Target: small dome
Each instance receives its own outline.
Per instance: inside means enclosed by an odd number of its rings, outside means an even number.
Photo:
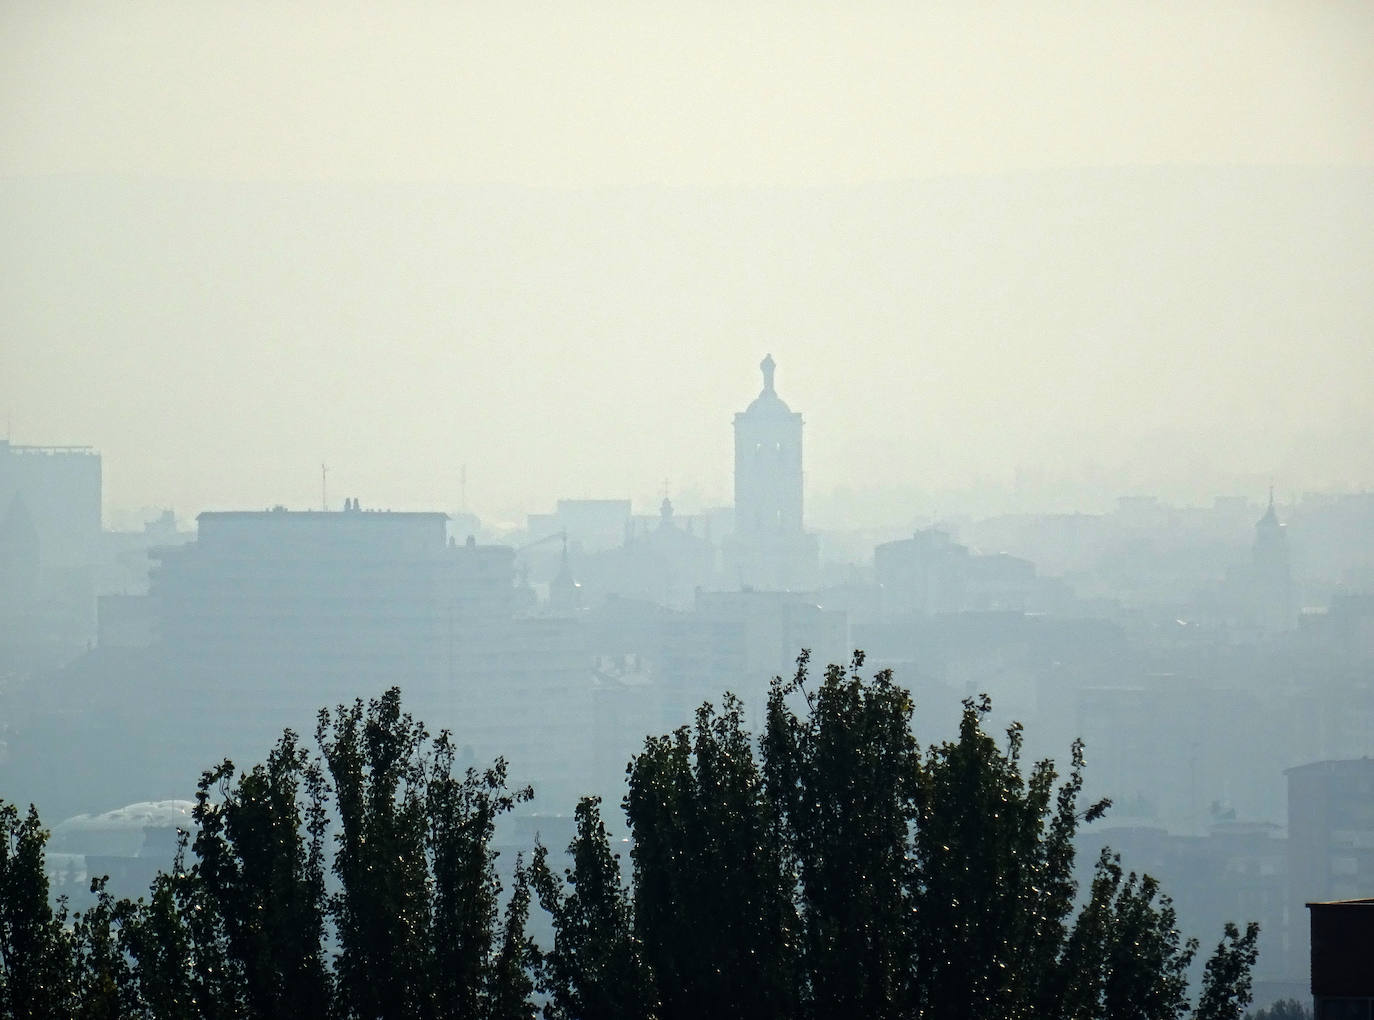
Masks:
[[[161,801],[139,802],[97,815],[80,814],[67,819],[55,826],[56,830],[69,831],[135,829],[140,830],[148,826],[178,826],[190,829],[193,825],[191,814],[195,806],[194,801],[170,799]]]
[[[774,414],[791,414],[791,408],[774,392],[763,392],[749,406],[745,413],[761,415]]]
[[[758,396],[749,406],[745,413],[753,415],[791,414],[791,408],[777,395],[774,385],[775,362],[769,353],[759,365],[763,376],[763,388]]]

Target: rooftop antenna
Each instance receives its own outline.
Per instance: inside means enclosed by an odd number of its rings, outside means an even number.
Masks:
[[[325,463],[321,462],[321,490],[322,498],[321,503],[323,512],[328,510],[327,495],[327,473],[328,469]]]

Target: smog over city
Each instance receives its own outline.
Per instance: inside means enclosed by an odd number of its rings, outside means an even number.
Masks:
[[[1373,951],[1374,734],[1374,9],[1357,3],[943,5],[919,3],[224,5],[141,1],[0,8],[0,907],[0,1016],[1110,1016],[1126,1000],[1151,1017],[1368,1017],[1374,986],[1346,962]]]

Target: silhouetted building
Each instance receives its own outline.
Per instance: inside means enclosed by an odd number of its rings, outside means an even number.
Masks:
[[[90,448],[21,446],[0,439],[0,664],[53,665],[85,649],[96,637],[96,608],[92,569],[101,533],[101,457]]]
[[[1374,759],[1368,758],[1318,762],[1288,769],[1288,846],[1289,957],[1291,974],[1302,975],[1309,964],[1308,929],[1301,918],[1304,904],[1320,901],[1358,899],[1374,891]]]
[[[755,400],[734,418],[735,449],[734,468],[735,492],[734,533],[727,545],[727,580],[743,586],[779,590],[812,590],[818,583],[817,545],[814,537],[803,531],[803,419],[777,395],[774,383],[775,364],[770,354],[762,361],[763,388]]]
[[[884,614],[914,612],[923,614],[958,611],[966,608],[965,589],[968,548],[952,541],[948,533],[932,528],[917,532],[910,538],[878,545],[874,550],[875,577],[882,591],[882,606]]]
[[[351,501],[339,512],[262,511],[201,514],[196,542],[158,551],[151,592],[160,644],[154,646],[199,711],[215,720],[215,753],[259,754],[284,724],[307,731],[318,707],[375,696],[391,685],[401,686],[406,709],[436,730],[447,727],[477,763],[505,756],[515,785],[533,782],[546,801],[565,807],[584,789],[593,757],[594,661],[576,605],[576,586],[568,572],[550,589],[551,611],[526,615],[514,582],[515,549],[447,540],[443,513],[371,512]]]
[[[21,496],[37,530],[41,553],[41,570],[83,568],[94,559],[101,529],[102,472],[100,455],[88,447],[56,446],[21,446],[0,439],[0,514],[4,513],[17,495]]]
[[[881,544],[874,549],[875,576],[882,591],[882,612],[889,614],[917,613],[924,614],[982,610],[1024,610],[1041,608],[1040,592],[1055,585],[1039,578],[1033,563],[1007,554],[975,555],[965,546],[954,542],[947,533],[933,528],[916,532],[911,538]]]
[[[1328,902],[1313,902],[1306,905],[1310,912],[1311,980],[1315,1020],[1371,1020],[1374,1016],[1374,898]]]
[[[488,672],[513,612],[513,549],[446,542],[444,514],[363,511],[352,501],[340,512],[221,512],[200,514],[197,541],[179,547],[158,549],[150,586],[162,656],[193,688],[216,696],[225,726],[239,719],[245,731],[298,723],[301,715],[338,699],[372,695],[399,683],[417,708],[449,701],[455,676]]]
[[[594,601],[613,596],[646,601],[678,609],[691,608],[697,589],[715,586],[716,578],[716,550],[709,538],[709,523],[703,518],[688,518],[685,523],[675,515],[671,501],[665,496],[655,517],[633,517],[622,546],[583,557],[577,562],[578,579]]]
[[[436,513],[291,512],[281,508],[263,512],[210,512],[199,514],[197,542],[155,553],[161,562],[152,575],[152,595],[159,601],[160,636],[172,656],[227,666],[235,662],[256,672],[335,675],[365,672],[379,678],[397,672],[429,674],[442,648],[441,575],[446,548],[444,515]]]
[[[799,533],[802,528],[803,489],[802,414],[792,411],[776,392],[774,381],[775,363],[769,354],[760,365],[763,376],[763,389],[746,410],[735,415],[735,488],[736,532],[745,537]]]

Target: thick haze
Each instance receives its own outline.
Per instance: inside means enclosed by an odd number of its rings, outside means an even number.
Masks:
[[[172,504],[179,510],[319,502],[319,462],[329,462],[331,502],[453,509],[466,463],[469,506],[488,518],[549,507],[557,496],[657,496],[665,479],[690,505],[730,501],[730,417],[758,392],[758,359],[773,352],[781,396],[807,416],[807,486],[838,514],[837,488],[938,491],[1019,485],[1023,495],[1149,490],[1190,499],[1274,481],[1283,489],[1374,486],[1374,7],[1309,3],[1133,5],[910,10],[908,5],[452,5],[394,8],[205,4],[7,5],[0,11],[0,403],[16,443],[92,443],[105,453],[106,507]],[[889,514],[928,510],[894,498]]]

